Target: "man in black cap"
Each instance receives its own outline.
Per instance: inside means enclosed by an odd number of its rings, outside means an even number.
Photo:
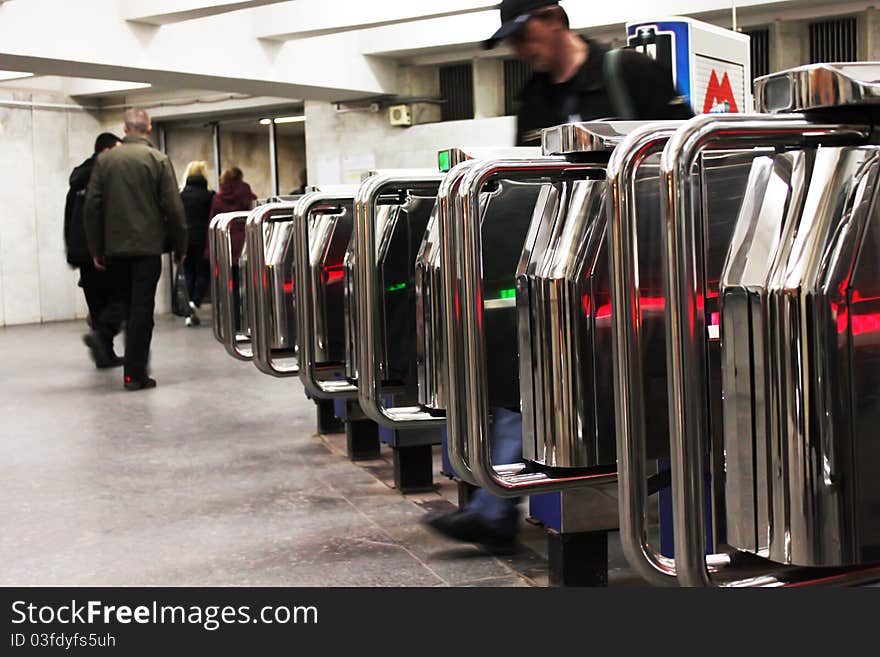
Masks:
[[[87,188],[98,156],[117,146],[122,140],[112,133],[102,133],[96,138],[93,155],[74,169],[70,176],[64,216],[64,234],[67,262],[73,267],[79,269],[80,276],[79,285],[82,289],[88,308],[91,331],[82,337],[90,351],[97,368],[121,367],[123,360],[113,352],[113,339],[120,332],[122,321],[121,307],[113,306],[114,292],[112,280],[108,274],[95,268],[88,247],[84,223],[84,204]]]
[[[674,86],[670,70],[651,58],[631,50],[609,51],[607,47],[591,39],[581,37],[570,29],[568,16],[558,2],[546,0],[504,0],[500,6],[502,25],[483,45],[490,49],[503,40],[508,43],[518,58],[530,66],[534,73],[519,95],[520,108],[517,118],[517,145],[538,145],[543,128],[566,123],[614,118],[626,120],[689,118],[693,114]]]
[[[687,119],[694,114],[675,88],[670,70],[649,57],[632,50],[610,50],[598,42],[584,38],[571,31],[567,14],[558,2],[545,0],[504,0],[500,6],[502,25],[483,45],[490,49],[502,41],[508,42],[517,57],[529,65],[534,72],[520,94],[520,106],[517,118],[517,145],[539,145],[543,128],[568,123],[603,119],[638,120]],[[426,517],[426,524],[449,538],[481,544],[494,552],[507,553],[514,550],[519,521],[517,499],[495,497],[479,488],[468,503],[458,512]],[[522,461],[522,419],[518,409],[493,407],[491,428],[492,460],[497,463],[513,463]]]

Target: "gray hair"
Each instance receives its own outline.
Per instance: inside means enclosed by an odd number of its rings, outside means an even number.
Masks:
[[[130,108],[126,110],[124,119],[126,128],[130,131],[142,134],[146,133],[151,122],[149,115],[145,110],[137,108]]]

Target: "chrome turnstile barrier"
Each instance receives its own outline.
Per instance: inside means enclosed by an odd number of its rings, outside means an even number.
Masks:
[[[623,551],[632,567],[649,582],[661,585],[675,585],[675,562],[651,547],[648,538],[648,470],[647,447],[648,419],[645,414],[646,390],[641,339],[642,322],[639,291],[637,200],[636,175],[643,163],[658,156],[681,122],[648,124],[631,132],[615,150],[610,159],[607,172],[608,188],[608,240],[613,333],[612,337],[615,423],[618,468],[620,536]]]
[[[294,286],[296,290],[298,327],[299,376],[310,395],[321,399],[356,399],[358,387],[346,378],[344,322],[344,257],[350,241],[354,218],[355,187],[338,190],[306,193],[297,203],[293,215],[294,226],[295,264]]]
[[[473,157],[534,157],[540,154],[539,149],[531,147],[485,148],[452,149],[440,152],[439,160],[445,161],[441,168],[447,171],[438,189],[436,202],[416,258],[415,271],[418,387],[419,404],[439,415],[447,410],[448,369],[446,347],[446,314],[443,293],[441,250],[445,247],[440,238],[440,222],[452,225],[454,212],[460,213],[459,186],[467,172],[481,160]],[[477,481],[472,474],[467,455],[467,445],[447,440],[446,445],[446,456],[455,475],[466,484],[477,486]],[[483,194],[480,201],[484,219],[492,204],[490,194]],[[505,213],[506,206],[492,208],[493,213]],[[447,254],[447,260],[452,263],[453,257]]]
[[[210,222],[209,237],[209,246],[212,281],[213,305],[212,311],[215,337],[222,343],[229,354],[239,360],[252,360],[253,354],[249,339],[242,330],[246,322],[245,309],[241,295],[241,277],[247,275],[237,264],[233,265],[232,231],[234,227],[244,228],[249,212],[242,211],[219,214]]]
[[[417,320],[417,344],[419,363],[419,402],[432,409],[446,411],[447,407],[449,379],[449,365],[447,361],[447,323],[449,319],[445,310],[443,270],[443,262],[453,263],[452,250],[448,251],[445,257],[441,253],[444,248],[452,249],[451,241],[445,244],[441,239],[441,225],[452,226],[456,215],[456,208],[460,206],[459,188],[463,178],[479,160],[469,160],[457,164],[450,169],[439,186],[434,215],[431,220],[420,248],[416,264]],[[463,482],[475,486],[479,485],[472,471],[465,441],[446,440],[446,451],[450,464],[455,473]]]
[[[671,458],[676,575],[682,585],[705,585],[713,583],[706,561],[705,460],[710,447],[709,419],[711,399],[707,384],[707,361],[706,276],[705,257],[701,242],[706,229],[704,212],[699,208],[698,179],[693,170],[706,149],[726,149],[771,148],[779,150],[868,144],[870,126],[858,124],[811,120],[805,115],[792,114],[775,116],[702,116],[687,122],[669,139],[661,158],[661,170],[665,229],[663,233],[665,270],[667,354],[668,364]],[[805,461],[800,467],[813,467],[811,461],[821,450],[803,455]],[[713,483],[716,487],[723,474],[713,468]],[[793,491],[794,495],[809,494],[807,490]],[[758,578],[763,584],[773,577]]]
[[[609,471],[566,474],[537,469],[525,463],[492,465],[489,438],[490,406],[485,325],[483,234],[483,214],[481,196],[487,186],[504,180],[508,183],[527,182],[546,184],[561,180],[602,179],[605,175],[605,164],[579,164],[559,158],[478,161],[470,167],[459,184],[456,201],[448,214],[441,208],[439,230],[445,316],[446,354],[449,382],[447,393],[448,423],[450,452],[455,450],[460,458],[464,456],[476,483],[495,495],[513,497],[528,493],[548,492],[616,484],[616,473]],[[515,303],[508,303],[509,295],[503,293],[502,297],[515,311]]]
[[[390,282],[384,278],[383,260],[398,255],[390,253],[394,236],[401,230],[404,238],[413,230],[420,242],[426,227],[421,221],[427,207],[432,207],[443,175],[431,172],[417,174],[378,174],[369,178],[360,186],[355,202],[355,223],[353,241],[355,245],[353,293],[356,301],[348,306],[356,321],[350,323],[356,342],[357,380],[360,405],[366,415],[380,424],[396,429],[430,428],[445,425],[445,418],[420,406],[401,406],[387,407],[384,400],[388,395],[385,382],[392,377],[392,370],[416,369],[416,353],[409,353],[405,344],[390,344],[389,333],[394,323],[403,323],[397,330],[416,334],[415,297],[411,309],[406,297],[403,303],[402,316],[388,317],[390,295],[400,292],[410,295],[415,257],[403,264],[406,271],[399,271],[407,280]],[[408,362],[392,367],[391,356]],[[394,208],[382,208],[383,200]],[[414,219],[417,226],[409,226]],[[381,209],[386,213],[380,218]]]
[[[296,357],[296,304],[293,280],[294,274],[293,213],[296,203],[288,201],[264,204],[252,211],[247,220],[246,233],[249,260],[248,293],[253,361],[258,369],[264,373],[279,377],[298,376],[299,367]]]
[[[457,201],[457,193],[461,180],[477,160],[467,160],[456,165],[444,176],[438,188],[436,204],[418,252],[415,269],[419,403],[436,411],[445,411],[447,379],[445,358],[444,315],[442,291],[439,225],[444,215],[448,217]]]
[[[217,243],[218,235],[217,226],[223,218],[223,214],[218,214],[210,220],[208,229],[209,263],[212,322],[212,332],[216,340],[222,344],[224,341],[222,323],[221,304],[223,300],[221,286],[219,258],[221,250]]]

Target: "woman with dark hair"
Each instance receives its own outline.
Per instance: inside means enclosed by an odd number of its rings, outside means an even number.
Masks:
[[[211,207],[211,218],[218,214],[239,211],[248,211],[252,209],[257,198],[247,183],[243,181],[243,172],[237,167],[232,167],[223,171],[220,177],[220,188],[214,196]],[[230,227],[231,257],[231,273],[234,287],[238,288],[239,282],[239,268],[238,263],[245,241],[245,230],[243,222],[235,222]],[[238,315],[238,307],[235,306],[235,322],[237,326],[241,318]]]
[[[213,198],[211,206],[211,218],[220,213],[247,210],[252,210],[256,197],[248,183],[244,182],[242,170],[237,167],[232,167],[223,171],[220,178],[220,188]],[[231,231],[232,253],[232,263],[236,264],[243,248],[245,235],[243,226],[235,225]]]
[[[187,316],[185,321],[187,326],[198,326],[200,321],[196,313],[207,293],[210,273],[208,261],[204,254],[207,243],[207,231],[210,218],[214,191],[209,189],[207,177],[207,164],[203,161],[193,161],[188,164],[183,179],[183,184],[180,192],[187,220],[188,250],[183,265],[186,277],[190,308],[192,312]]]

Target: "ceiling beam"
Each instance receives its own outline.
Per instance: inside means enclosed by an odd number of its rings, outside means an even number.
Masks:
[[[164,25],[206,17],[224,13],[279,3],[288,0],[235,0],[231,1],[209,0],[125,0],[123,7],[123,18],[128,21],[156,25]]]
[[[471,53],[480,51],[482,42],[501,26],[498,10],[485,10],[462,15],[438,16],[414,20],[403,25],[390,24],[362,30],[358,35],[360,53],[367,55],[412,61],[447,53]],[[619,36],[624,37],[623,25],[630,21],[665,18],[671,16],[691,16],[711,21],[724,27],[730,27],[731,0],[666,0],[659,14],[647,9],[645,0],[618,0],[602,3],[562,0],[561,4],[568,14],[572,29],[589,34],[605,34],[612,30],[619,31]],[[810,5],[813,11],[822,6],[827,10],[852,4],[838,0],[834,5],[825,0],[736,0],[741,19],[760,11],[789,13]],[[864,5],[871,4],[870,0],[863,0]]]
[[[464,15],[496,8],[499,0],[447,0],[442,3],[414,2],[410,0],[384,0],[380,2],[365,2],[361,0],[298,0],[292,2],[260,9],[254,12],[256,35],[260,39],[283,40],[300,39],[391,25],[399,25],[415,21],[439,17]]]
[[[90,31],[70,30],[69,26],[81,23],[81,9],[77,3],[48,0],[29,0],[25,2],[5,2],[0,9],[0,69],[29,71],[38,74],[132,81],[170,88],[206,89],[294,99],[335,100],[354,97],[396,93],[397,63],[362,55],[359,50],[357,40],[343,34],[302,41],[270,42],[255,39],[249,29],[242,29],[242,16],[230,13],[159,27],[125,21],[120,16],[114,0],[91,0]],[[42,20],[47,15],[53,15],[53,21]]]

